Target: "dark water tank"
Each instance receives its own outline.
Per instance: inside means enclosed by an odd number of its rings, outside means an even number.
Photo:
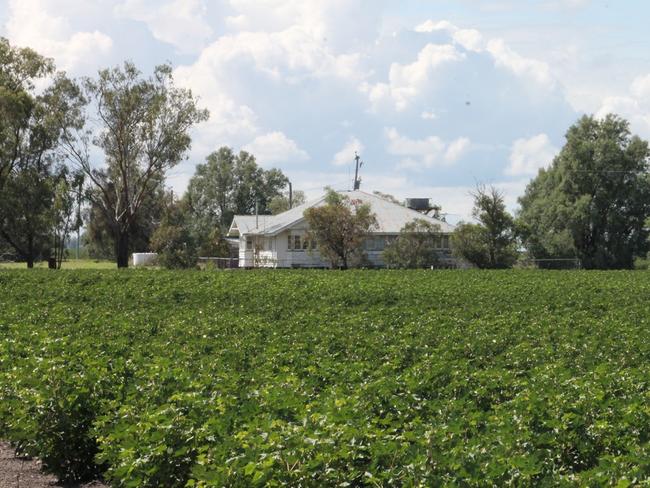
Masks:
[[[423,212],[430,210],[430,198],[406,198],[406,206],[411,209],[418,211]]]

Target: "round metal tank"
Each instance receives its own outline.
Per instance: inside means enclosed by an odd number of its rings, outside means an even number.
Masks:
[[[132,257],[133,259],[133,267],[139,266],[143,266],[150,265],[154,264],[157,257],[157,253],[133,253]]]

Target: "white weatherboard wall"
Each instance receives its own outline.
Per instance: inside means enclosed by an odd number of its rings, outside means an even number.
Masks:
[[[288,249],[288,239],[289,235],[293,236],[297,235],[300,236],[301,242],[305,239],[307,233],[307,229],[303,221],[298,224],[287,230],[282,232],[276,236],[276,241],[278,260],[281,267],[327,267],[327,263],[322,260],[319,253],[316,249],[310,250],[305,249],[297,250]]]
[[[239,267],[283,267],[287,268],[296,267],[326,267],[327,263],[322,260],[317,250],[293,250],[288,248],[288,236],[301,235],[301,241],[306,237],[306,228],[292,228],[270,237],[256,236],[240,236]]]

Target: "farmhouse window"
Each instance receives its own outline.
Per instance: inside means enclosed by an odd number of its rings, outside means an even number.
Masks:
[[[365,249],[369,251],[381,251],[384,249],[387,239],[383,237],[370,237],[365,240],[364,245]]]
[[[307,248],[308,243],[306,239],[303,240],[300,235],[293,235],[289,234],[288,237],[288,250],[293,251],[301,251]]]
[[[253,241],[252,237],[247,237],[246,240],[246,250],[252,250],[253,248]]]
[[[443,246],[441,246],[445,249],[449,249],[450,247],[450,240],[449,235],[444,235],[443,238]]]

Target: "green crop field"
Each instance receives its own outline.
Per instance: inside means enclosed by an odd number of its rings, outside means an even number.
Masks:
[[[643,272],[317,271],[219,272],[0,270],[0,437],[43,459],[50,469],[69,481],[101,475],[114,486],[134,487],[231,486],[490,486],[650,485],[650,274]]]

